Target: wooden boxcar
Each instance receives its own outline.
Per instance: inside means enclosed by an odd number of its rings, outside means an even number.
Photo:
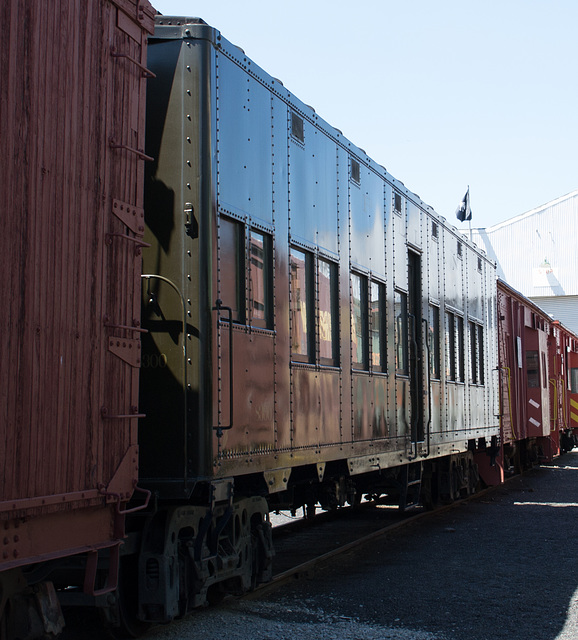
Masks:
[[[0,450],[3,463],[0,494],[0,517],[3,540],[0,555],[0,604],[4,632],[28,638],[34,625],[48,632],[60,628],[47,562],[85,551],[85,591],[92,593],[115,588],[118,549],[124,533],[124,510],[136,487],[138,463],[137,436],[140,347],[140,299],[141,249],[144,230],[142,193],[144,154],[146,36],[152,29],[154,12],[146,0],[7,0],[0,5],[0,53],[4,75],[0,87],[0,208],[2,219],[0,242],[1,285],[0,333]],[[38,619],[28,614],[26,584],[37,581],[31,602],[43,600]],[[110,557],[110,575],[104,584],[97,569],[101,549]]]

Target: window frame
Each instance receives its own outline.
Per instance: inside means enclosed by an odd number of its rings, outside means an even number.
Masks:
[[[317,283],[315,295],[317,320],[317,339],[318,349],[317,360],[321,366],[331,366],[335,367],[339,366],[339,273],[338,264],[321,256],[317,256],[316,272],[317,276]],[[331,357],[322,355],[322,343],[321,339],[322,325],[321,313],[328,313],[330,321],[330,332]],[[329,309],[321,308],[321,286],[320,281],[322,264],[328,265],[329,269]]]
[[[388,369],[387,364],[387,325],[386,284],[371,277],[369,281],[369,318],[368,318],[370,342],[369,349],[369,362],[371,371],[378,373],[387,373]],[[376,329],[374,319],[374,301],[378,304],[377,312],[378,316],[377,325]],[[374,348],[374,343],[376,334],[378,336],[379,348],[377,353]],[[374,300],[374,287],[377,291],[377,300]],[[374,362],[377,355],[379,362]]]
[[[291,361],[310,364],[315,364],[315,344],[314,285],[314,253],[291,245],[289,255],[290,283],[290,303],[289,307],[291,332]],[[303,310],[295,308],[297,290],[294,285],[293,266],[293,258],[296,253],[303,255],[304,285],[304,296],[299,295],[299,305],[305,304],[305,337],[301,336],[299,347],[306,345],[306,352],[294,350],[295,326],[294,313]]]
[[[428,337],[427,344],[429,352],[429,367],[430,377],[435,380],[441,380],[441,361],[440,338],[440,307],[430,303],[428,306]]]
[[[350,289],[351,293],[350,298],[351,332],[350,338],[351,350],[351,366],[353,370],[364,371],[369,371],[369,303],[368,280],[367,276],[355,271],[350,271]],[[358,313],[354,315],[354,292],[353,279],[359,280],[359,296]],[[355,358],[361,352],[361,360]],[[357,332],[357,328],[361,330],[361,333]],[[354,342],[354,330],[356,339]],[[357,338],[360,337],[359,344]],[[357,348],[353,347],[357,344]]]
[[[408,293],[394,288],[394,337],[395,359],[395,374],[401,376],[409,377],[409,320],[408,297]],[[398,296],[400,300],[400,308],[405,312],[398,317]],[[400,330],[401,332],[401,342],[400,339]]]
[[[252,226],[249,226],[246,231],[248,246],[248,267],[246,275],[248,282],[248,287],[249,299],[245,306],[248,311],[246,314],[249,326],[269,330],[273,330],[273,243],[271,234],[263,231]],[[256,258],[253,257],[252,244],[253,235],[263,237],[263,255],[262,259],[263,265],[262,271],[263,309],[263,318],[255,318],[254,310],[255,308],[255,294],[254,277],[256,262]]]

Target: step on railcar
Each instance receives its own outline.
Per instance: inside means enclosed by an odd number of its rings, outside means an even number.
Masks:
[[[147,153],[156,159],[149,165],[145,195],[147,248],[143,253],[143,353],[141,377],[140,483],[156,495],[156,511],[147,519],[139,545],[137,618],[164,623],[221,591],[241,591],[270,574],[272,551],[268,518],[269,509],[331,507],[359,501],[363,494],[409,506],[422,494],[429,503],[474,491],[479,469],[498,445],[495,264],[390,174],[201,19],[158,17],[155,35],[149,42],[149,66],[158,78],[149,82]]]

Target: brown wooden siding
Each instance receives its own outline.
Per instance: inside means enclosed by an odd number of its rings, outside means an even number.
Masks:
[[[57,512],[101,505],[103,518],[112,519],[112,510],[105,506],[99,486],[112,488],[129,498],[137,472],[137,419],[111,417],[138,413],[139,332],[119,327],[138,327],[140,312],[140,240],[144,160],[139,154],[119,146],[143,150],[145,81],[141,68],[124,55],[144,65],[147,32],[152,30],[153,10],[146,0],[7,0],[0,5],[0,62],[4,73],[0,89],[0,213],[2,224],[0,239],[0,457],[4,463],[0,475],[0,518],[12,526],[19,518],[42,517]],[[40,538],[35,553],[15,554],[23,561],[44,551]],[[66,545],[82,547],[83,542],[66,536]],[[67,519],[51,518],[61,528]],[[59,530],[46,532],[58,538]],[[114,538],[112,521],[108,537]]]

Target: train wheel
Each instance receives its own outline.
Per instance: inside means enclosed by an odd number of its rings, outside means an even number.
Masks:
[[[478,467],[476,463],[470,460],[468,468],[468,495],[472,495],[476,493],[479,481],[479,472]]]
[[[116,593],[117,597],[116,602],[110,609],[104,609],[103,613],[106,625],[112,637],[121,640],[138,638],[145,634],[151,627],[150,623],[141,621],[137,618],[138,610],[138,556],[128,556],[121,559],[119,570],[119,586]]]

